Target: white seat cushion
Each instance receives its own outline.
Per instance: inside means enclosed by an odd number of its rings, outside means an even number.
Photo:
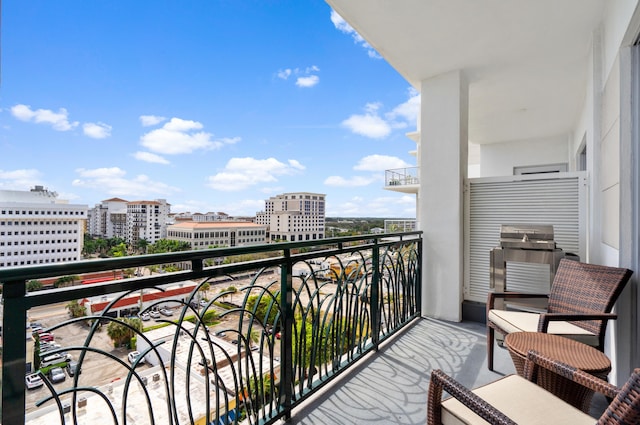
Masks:
[[[517,375],[510,375],[472,391],[515,422],[521,425],[531,425],[568,424],[577,425],[588,424],[592,425],[596,422],[594,418],[572,406],[527,380]],[[442,423],[446,425],[477,424],[488,424],[456,399],[450,398],[442,402]]]
[[[537,313],[501,310],[494,309],[489,311],[488,320],[508,333],[521,332],[536,332],[540,315]],[[592,346],[598,346],[599,342],[596,335],[571,323],[564,321],[553,321],[549,323],[548,333],[560,335],[586,344]]]

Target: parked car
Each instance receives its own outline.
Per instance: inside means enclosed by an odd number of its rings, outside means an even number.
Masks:
[[[72,355],[65,353],[57,353],[55,354],[49,355],[42,358],[41,363],[41,367],[45,367],[66,362],[70,362],[72,359]]]
[[[200,302],[200,306],[202,307],[206,307],[208,305],[208,301],[204,300],[201,300]]]
[[[39,337],[40,341],[51,342],[53,342],[55,339],[54,335],[52,333],[46,332],[41,332],[40,334],[39,332]]]
[[[128,359],[131,364],[135,364],[133,363],[139,358],[138,364],[142,364],[145,363],[145,360],[143,356],[142,358],[139,351],[133,351],[129,353],[128,354]]]
[[[149,314],[152,318],[157,319],[161,317],[159,313],[157,311],[153,310],[149,312]]]
[[[171,316],[173,315],[173,311],[169,309],[165,308],[164,308],[160,310],[160,314],[164,315],[165,316]]]
[[[58,367],[51,369],[49,373],[50,377],[50,381],[53,383],[57,383],[62,382],[66,379],[66,376],[62,368]]]
[[[61,347],[61,345],[54,342],[48,342],[44,341],[40,343],[40,354],[43,358],[46,353],[47,352]]]
[[[27,389],[34,389],[39,387],[43,385],[43,381],[38,373],[32,373],[34,374],[29,374],[25,376],[25,381]]]
[[[140,319],[143,321],[149,321],[151,318],[150,314],[146,312],[140,315]]]
[[[67,374],[71,377],[75,376],[77,374],[78,376],[81,372],[78,365],[78,361],[73,360],[69,362],[68,361],[66,368]]]

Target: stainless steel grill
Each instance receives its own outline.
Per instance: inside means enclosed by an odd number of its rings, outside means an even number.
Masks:
[[[558,264],[565,255],[564,251],[556,246],[554,239],[554,230],[552,225],[530,224],[512,224],[501,226],[500,239],[500,246],[490,250],[490,287],[500,292],[507,290],[507,262],[549,264],[550,274],[549,286],[553,281]]]

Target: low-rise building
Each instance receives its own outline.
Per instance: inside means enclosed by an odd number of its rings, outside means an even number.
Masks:
[[[194,250],[199,249],[205,249],[213,247],[228,247],[254,245],[266,243],[266,238],[267,226],[249,222],[198,222],[190,221],[177,223],[168,227],[167,232],[167,239],[180,241],[189,243]]]

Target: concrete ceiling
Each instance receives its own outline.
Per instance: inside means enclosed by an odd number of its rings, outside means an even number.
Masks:
[[[454,70],[462,69],[469,82],[469,141],[477,144],[544,138],[570,134],[577,120],[585,98],[589,57],[594,33],[602,20],[606,0],[325,0],[413,86],[420,90],[420,81]]]

